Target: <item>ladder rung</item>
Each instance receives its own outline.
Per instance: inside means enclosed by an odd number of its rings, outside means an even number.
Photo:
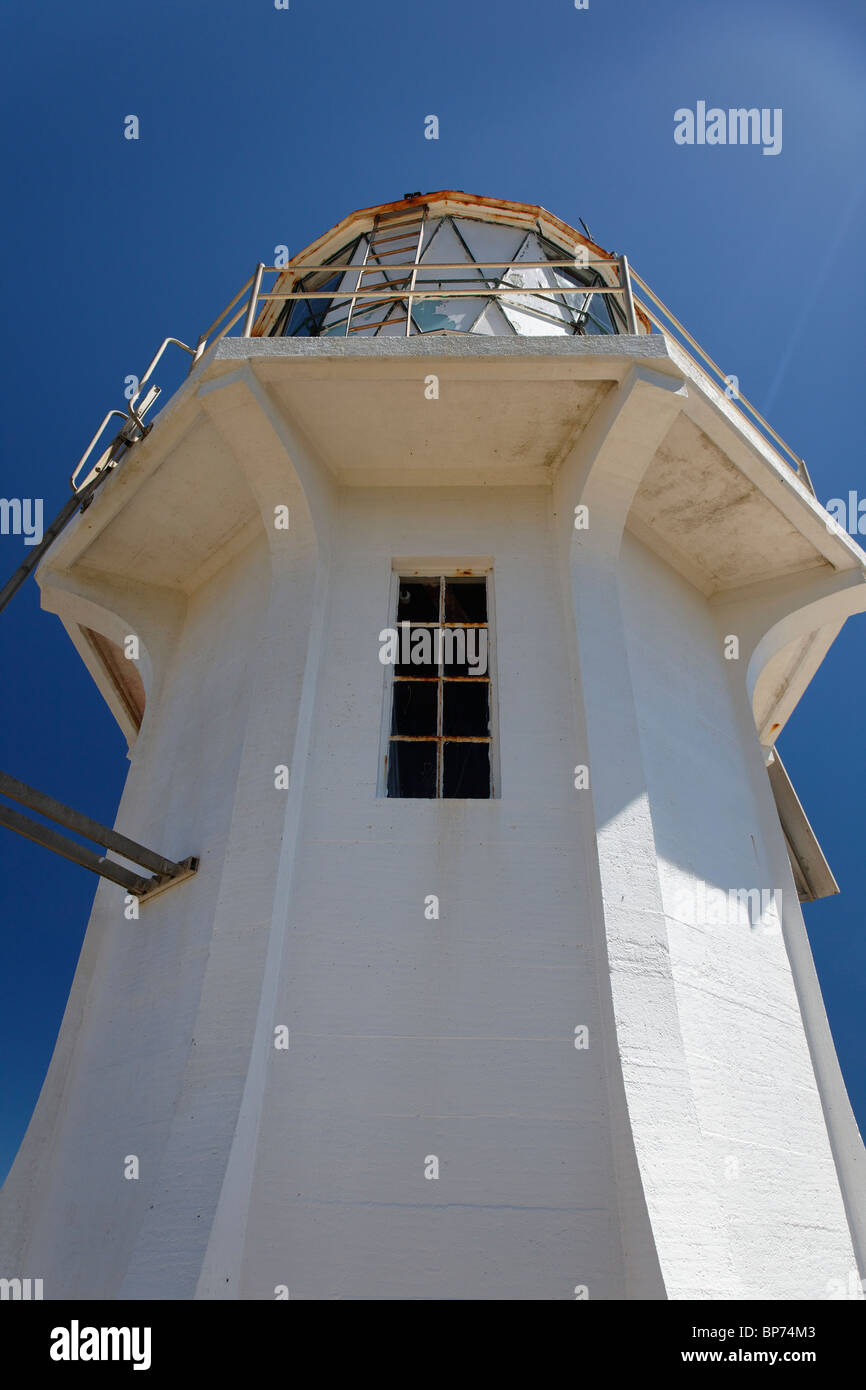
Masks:
[[[377,246],[385,245],[394,242],[403,242],[407,247],[417,240],[417,235],[408,236],[404,234],[391,237],[376,237],[370,238],[369,244],[372,251]],[[417,228],[420,229],[420,223]]]
[[[407,214],[395,215],[387,217],[381,217],[377,218],[372,229],[374,232],[383,229],[389,230],[396,227],[403,227],[417,224],[426,219],[416,212]]]
[[[392,270],[405,273],[411,273],[409,269],[403,270],[407,263],[398,261],[392,264],[385,262],[380,263],[369,262],[363,267],[363,271],[366,276],[377,274],[384,275],[385,271]]]
[[[404,223],[419,222],[423,219],[426,212],[426,206],[410,209],[402,209],[394,212],[377,214],[374,226],[378,226],[386,224],[390,226],[397,225]]]
[[[402,246],[387,248],[371,248],[371,259],[366,263],[371,264],[373,259],[387,263],[400,263],[401,258],[411,257],[414,263],[414,255],[417,244],[417,238],[413,238],[412,242]]]
[[[428,211],[426,204],[407,210],[403,209],[387,214],[377,214],[367,235],[367,246],[355,289],[356,294],[363,289],[369,292],[380,288],[389,290],[388,296],[381,299],[361,300],[352,297],[346,322],[346,335],[380,329],[388,324],[407,325],[406,332],[410,331],[410,316],[392,317],[390,310],[405,299],[413,282]],[[386,317],[378,321],[353,323],[353,316],[362,316],[386,307]],[[390,279],[386,272],[392,265],[396,271],[402,264],[404,272]],[[414,263],[410,272],[404,263],[408,258]]]
[[[410,281],[412,275],[403,275],[393,278],[383,277],[379,282],[371,283],[365,280],[362,286],[363,277],[360,277],[355,291],[356,294],[362,287],[365,289],[386,288],[399,288],[401,285],[406,284]]]
[[[371,273],[376,271],[410,269],[414,262],[410,263],[399,259],[395,261],[380,260],[366,262],[362,268],[366,272]]]
[[[398,272],[411,273],[406,267],[405,262],[380,262],[374,263],[370,262],[364,267],[366,274],[380,273],[384,274],[385,271],[393,270]]]
[[[360,303],[356,306],[356,314],[368,314],[372,312],[380,311],[383,308],[394,308],[402,305],[405,295],[395,298],[389,297],[378,300],[374,299]]]
[[[407,316],[400,318],[389,318],[373,323],[364,323],[357,326],[353,324],[348,330],[350,334],[384,326],[386,324],[398,324],[407,322]]]
[[[403,259],[399,259],[395,261],[381,260],[367,262],[364,268],[370,272],[378,270],[410,271],[415,262],[407,262]]]

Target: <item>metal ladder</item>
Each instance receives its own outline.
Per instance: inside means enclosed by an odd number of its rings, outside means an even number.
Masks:
[[[384,324],[406,323],[406,337],[412,332],[411,307],[428,208],[425,204],[422,208],[379,214],[375,217],[349,311],[346,334],[381,328]],[[384,316],[374,323],[365,322],[353,327],[352,320],[358,302],[356,296],[359,291],[378,288],[393,292],[405,288],[407,292],[405,317],[389,317],[392,308],[402,301],[370,298],[361,301],[359,310],[365,313],[377,308],[384,310]],[[402,266],[411,262],[413,268],[390,279],[386,272],[390,266]]]

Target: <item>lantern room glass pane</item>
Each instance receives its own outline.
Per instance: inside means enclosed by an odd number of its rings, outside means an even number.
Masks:
[[[582,330],[584,334],[597,334],[602,333],[609,334],[615,332],[607,305],[608,295],[593,295],[589,301],[583,323]]]
[[[472,323],[481,311],[485,302],[483,299],[459,299],[448,298],[440,300],[428,299],[420,300],[412,299],[412,315],[413,323],[419,331],[426,332],[447,330],[454,331],[468,331]]]
[[[278,336],[363,336],[399,336],[406,333],[469,332],[491,335],[549,336],[624,333],[625,319],[613,296],[592,296],[592,286],[606,283],[595,268],[537,264],[547,261],[571,261],[571,254],[535,232],[477,219],[446,217],[429,219],[424,225],[424,244],[414,283],[418,293],[436,290],[429,298],[412,298],[411,325],[406,323],[410,273],[393,269],[396,264],[414,262],[414,248],[379,242],[378,254],[370,255],[370,237],[362,235],[328,259],[330,263],[351,265],[350,270],[328,275],[327,262],[321,272],[311,272],[296,283],[296,292],[307,292],[304,299],[290,302],[281,314],[273,331]],[[349,297],[359,285],[367,291],[404,292],[405,298],[378,301],[372,297],[352,303]],[[486,291],[504,287],[519,291],[501,298],[461,295],[464,286]],[[335,291],[331,298],[311,299],[309,294],[316,286]],[[514,270],[507,269],[506,262],[517,262]]]

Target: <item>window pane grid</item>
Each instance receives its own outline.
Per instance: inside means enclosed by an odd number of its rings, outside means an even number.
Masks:
[[[456,660],[453,642],[449,650],[450,662],[446,661],[445,642],[440,640],[435,661],[416,663],[428,673],[406,672],[407,661],[398,662],[394,672],[387,795],[417,797],[418,789],[406,790],[405,785],[413,779],[424,788],[419,795],[438,798],[490,797],[492,789],[490,763],[491,675],[446,673],[446,666],[471,667],[478,664],[478,641],[473,662],[468,662],[465,640],[462,647],[464,660]],[[439,576],[400,578],[398,582],[398,624],[404,644],[401,654],[405,659],[407,638],[411,648],[416,630],[489,632],[486,577]],[[409,690],[397,700],[397,690],[414,684],[425,687],[436,685],[436,728],[412,733],[395,731],[398,723],[412,718],[412,696]],[[448,697],[448,692],[464,686],[486,690],[482,702],[468,691],[460,702]],[[402,769],[394,745],[414,745],[413,762]],[[446,721],[451,727],[484,724],[486,733],[447,731]],[[435,748],[435,780],[427,780],[433,768],[424,759],[425,748],[432,754]],[[412,617],[419,607],[438,616]],[[485,763],[478,763],[478,757],[485,746],[488,750]],[[454,760],[459,746],[467,748],[460,760]],[[421,718],[431,713],[421,701]],[[454,616],[454,609],[463,616],[457,621]],[[478,748],[479,754],[469,754],[472,748]],[[453,746],[454,758],[447,752]],[[489,648],[485,646],[485,663]]]

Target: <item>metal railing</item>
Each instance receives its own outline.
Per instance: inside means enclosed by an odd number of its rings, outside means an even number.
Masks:
[[[739,390],[731,396],[730,379],[630,266],[626,256],[518,262],[483,262],[382,264],[382,284],[363,289],[307,288],[278,289],[279,279],[289,273],[295,287],[299,276],[319,274],[329,277],[362,269],[359,264],[301,263],[280,267],[258,263],[252,275],[192,348],[177,338],[166,338],[146,370],[126,411],[109,411],[72,473],[70,482],[74,492],[80,492],[102,474],[115,467],[127,449],[150,432],[143,418],[161,392],[153,385],[142,400],[142,392],[170,343],[192,356],[189,371],[243,319],[240,337],[252,338],[259,315],[271,304],[325,299],[347,308],[347,319],[330,326],[348,325],[365,301],[372,305],[408,303],[407,335],[412,331],[412,305],[428,300],[483,298],[496,300],[605,295],[617,296],[628,335],[641,333],[641,317],[648,332],[656,331],[672,342],[725,396],[726,401],[773,446],[815,497],[806,465]],[[578,271],[598,266],[617,271],[617,284],[525,285],[502,283],[510,274],[540,269]],[[499,271],[497,284],[469,288],[470,283],[445,276],[438,282],[426,278],[433,272],[464,271],[474,265],[479,271]],[[81,482],[76,482],[111,419],[121,417],[125,423]],[[560,325],[568,321],[533,307],[529,311]],[[268,290],[263,288],[264,276],[272,273],[277,278]],[[404,282],[390,280],[385,272],[407,277]],[[635,284],[651,303],[646,303],[634,294]],[[418,280],[417,272],[423,267],[425,280]]]
[[[656,329],[667,338],[673,337],[679,347],[699,370],[703,371],[707,368],[716,379],[713,385],[721,385],[727,399],[744,415],[747,411],[752,420],[779,450],[786,464],[791,466],[813,495],[817,497],[804,460],[797,455],[737,387],[734,395],[729,395],[731,379],[700,346],[695,339],[655,294],[641,277],[632,269],[629,275],[652,302],[661,318],[647,305],[639,300],[635,300],[642,312]],[[696,352],[699,362],[676,337],[677,333]]]
[[[596,294],[620,296],[624,321],[630,334],[638,332],[627,257],[512,262],[506,261],[384,263],[372,267],[337,263],[291,265],[291,272],[335,274],[365,271],[367,275],[381,273],[383,278],[380,284],[364,289],[346,290],[327,288],[263,292],[261,286],[264,273],[286,273],[278,268],[259,264],[252,279],[253,285],[247,309],[245,336],[251,336],[259,304],[317,299],[331,300],[348,309],[347,318],[332,326],[348,325],[357,310],[358,301],[368,300],[373,305],[404,302],[408,304],[407,333],[410,337],[413,304],[427,300],[479,298],[483,299],[582,296],[588,299]],[[567,270],[573,273],[597,265],[617,269],[619,278],[616,285],[575,282],[570,285],[526,285],[501,283],[510,274],[533,270]],[[475,282],[446,276],[434,279],[427,271],[464,271],[475,268],[481,272],[495,270],[502,274],[481,278],[496,279],[500,283],[471,287]],[[541,314],[560,324],[569,322],[561,317]],[[424,280],[418,280],[418,269],[424,270]],[[443,290],[443,284],[457,287]],[[389,278],[391,272],[396,273],[397,279]]]

